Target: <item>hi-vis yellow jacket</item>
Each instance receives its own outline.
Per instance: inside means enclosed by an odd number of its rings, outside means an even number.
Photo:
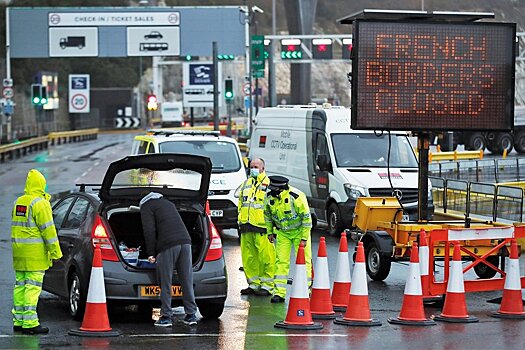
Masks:
[[[242,185],[239,197],[238,206],[239,210],[238,221],[239,226],[247,223],[265,230],[264,207],[267,188],[269,184],[269,179],[264,172],[259,174],[256,179],[250,176]]]
[[[49,201],[50,195],[45,192],[46,182],[45,178],[38,170],[32,169],[28,174],[24,191],[24,195],[20,196],[15,203],[12,214],[11,236],[12,242],[13,264],[14,270],[21,271],[43,271],[48,269],[52,264],[52,260],[60,259],[62,255],[53,219],[51,206]]]

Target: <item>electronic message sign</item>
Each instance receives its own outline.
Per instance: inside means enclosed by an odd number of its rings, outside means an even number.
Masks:
[[[515,41],[515,24],[482,22],[464,23],[436,22],[414,22],[359,20],[354,22],[352,76],[352,129],[390,130],[510,130],[513,126],[514,103]]]

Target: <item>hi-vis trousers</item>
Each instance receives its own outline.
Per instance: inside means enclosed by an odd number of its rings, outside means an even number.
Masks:
[[[286,293],[286,289],[290,264],[290,257],[292,246],[293,245],[295,249],[295,254],[297,257],[297,253],[301,240],[302,234],[300,230],[296,232],[285,232],[287,233],[278,232],[276,240],[276,268],[274,282],[275,282],[274,295],[278,295],[285,299]],[[308,284],[311,285],[312,277],[312,262],[311,241],[311,237],[309,235],[305,249],[305,265],[307,273]]]
[[[266,233],[246,232],[241,233],[241,251],[242,261],[246,278],[250,288],[254,290],[264,289],[271,293],[273,289],[274,282],[273,281],[275,270],[275,249],[273,244],[269,242]]]
[[[21,326],[24,328],[32,328],[40,325],[37,313],[37,306],[42,287],[45,271],[15,271],[15,276],[16,280],[13,295],[13,303],[14,305],[12,310],[14,326]]]

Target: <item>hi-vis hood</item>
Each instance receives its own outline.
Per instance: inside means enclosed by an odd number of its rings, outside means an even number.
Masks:
[[[146,193],[155,192],[161,194],[167,199],[178,202],[199,203],[204,207],[207,199],[212,164],[209,158],[200,156],[168,153],[159,154],[149,154],[126,157],[110,164],[106,173],[99,192],[99,196],[105,203],[127,201],[138,202]]]
[[[346,180],[350,183],[366,188],[389,188],[390,184],[388,170],[387,168],[339,168],[339,170]],[[418,173],[416,168],[409,168],[405,169],[395,168],[390,168],[390,178],[394,187],[411,188],[418,188]]]
[[[40,197],[48,200],[52,197],[47,193],[45,192],[46,186],[46,179],[39,171],[35,169],[31,169],[27,176],[24,192],[27,195],[31,195]]]

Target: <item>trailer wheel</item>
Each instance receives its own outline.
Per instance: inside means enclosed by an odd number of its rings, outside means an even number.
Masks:
[[[523,132],[520,132],[515,136],[514,145],[515,150],[520,154],[525,153],[525,131],[521,131]]]
[[[485,138],[481,133],[477,132],[471,135],[468,140],[466,146],[468,151],[469,150],[477,151],[480,150],[485,150],[486,146],[486,142]]]
[[[384,255],[382,255],[375,242],[371,241],[367,246],[365,250],[366,268],[368,274],[372,280],[379,281],[383,281],[389,274],[391,267],[391,257]]]
[[[328,207],[327,212],[328,230],[330,235],[340,235],[343,229],[342,219],[341,216],[340,211],[337,205],[338,204],[333,203]]]
[[[474,270],[478,277],[483,279],[487,279],[491,278],[495,276],[497,272],[490,267],[482,263],[475,266]],[[499,264],[499,257],[497,256],[489,256],[491,257],[487,257],[487,261],[491,263],[496,266],[500,265]]]
[[[507,154],[511,152],[513,148],[513,140],[511,135],[507,133],[498,133],[495,138],[494,142],[496,146],[493,153],[498,154],[503,154],[504,150],[507,150]]]

